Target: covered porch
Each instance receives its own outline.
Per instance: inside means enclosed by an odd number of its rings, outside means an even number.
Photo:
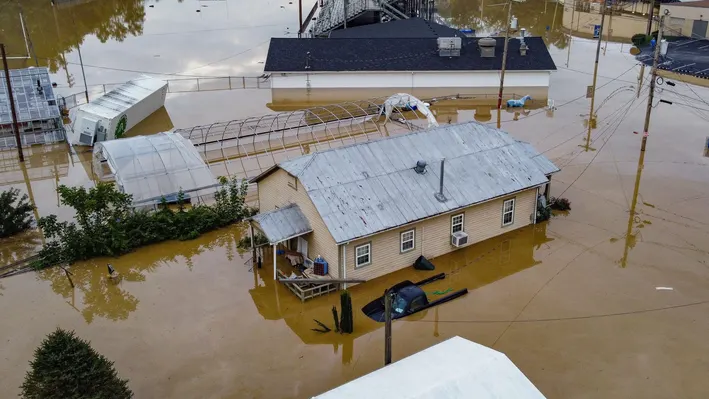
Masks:
[[[291,204],[285,207],[258,214],[250,219],[250,232],[253,249],[256,233],[261,233],[266,239],[272,253],[273,275],[274,280],[284,282],[291,292],[297,295],[302,301],[338,290],[338,284],[328,281],[332,279],[326,267],[312,259],[308,256],[309,238],[313,230],[304,214],[296,204]],[[306,280],[315,282],[308,283],[302,282],[292,283],[283,280]]]

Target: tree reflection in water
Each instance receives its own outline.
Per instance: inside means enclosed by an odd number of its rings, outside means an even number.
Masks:
[[[504,4],[505,0],[442,0],[436,3],[440,15],[459,27],[469,27],[476,30],[479,36],[500,32],[504,32],[507,15],[507,8],[497,4]],[[560,49],[567,48],[569,38],[562,30],[563,5],[549,1],[545,4],[545,0],[529,0],[519,3],[513,2],[513,13],[518,19],[518,27],[527,29],[528,35],[535,36],[540,36],[544,38],[548,46],[552,45]]]
[[[64,298],[68,304],[81,313],[87,323],[91,323],[97,316],[114,321],[124,320],[137,309],[140,300],[129,291],[131,283],[146,282],[147,274],[155,271],[164,265],[186,266],[191,272],[194,266],[194,258],[206,252],[210,252],[218,248],[224,248],[228,260],[233,261],[236,254],[236,246],[245,226],[237,225],[211,233],[192,241],[162,243],[147,247],[118,258],[102,258],[78,263],[68,267],[74,287],[72,287],[63,269],[58,266],[37,272],[37,279],[49,281],[53,291]],[[107,263],[112,263],[120,276],[115,281],[109,278],[107,270]],[[199,267],[209,267],[209,263],[199,264]]]
[[[145,13],[143,0],[99,0],[77,1],[62,5],[52,6],[48,0],[22,0],[25,23],[41,66],[48,66],[52,72],[56,72],[66,61],[63,56],[82,43],[85,36],[94,34],[102,43],[111,40],[122,41],[130,35],[142,35]],[[0,15],[0,42],[7,44],[9,55],[18,56],[25,54],[25,47],[19,15],[19,9],[15,1],[8,1],[2,8]],[[20,62],[14,62],[12,67],[34,66],[34,60],[27,60],[23,66]]]

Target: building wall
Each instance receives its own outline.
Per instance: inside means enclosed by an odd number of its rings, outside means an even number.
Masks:
[[[354,241],[346,245],[346,278],[355,278],[372,279],[412,265],[418,256],[422,255],[430,259],[453,251],[457,249],[450,244],[451,228],[451,217],[462,212],[456,211],[391,231]],[[468,246],[474,244],[518,228],[531,224],[530,216],[535,212],[537,187],[508,196],[464,209],[464,230],[469,236]],[[371,253],[372,261],[370,265],[355,269],[355,247],[370,242],[372,246]],[[514,223],[509,226],[502,227],[502,208],[504,200],[515,197],[515,206]],[[416,245],[414,250],[404,253],[400,253],[400,233],[415,228]]]
[[[667,26],[666,35],[676,36],[680,35],[685,36],[692,36],[693,30],[693,25],[695,20],[700,20],[705,21],[709,20],[709,8],[694,7],[688,6],[673,6],[670,4],[666,5],[662,5],[659,15],[663,15],[666,9],[670,11],[670,16],[666,20]],[[709,32],[704,31],[703,34],[704,37],[709,37]]]
[[[305,73],[275,73],[271,75],[272,89],[300,89],[357,88],[464,88],[499,87],[499,71],[476,71],[470,72],[462,71],[460,72],[327,72]],[[505,86],[534,87],[549,87],[550,71],[507,71],[505,75]]]
[[[330,265],[330,275],[337,277],[338,253],[337,245],[302,185],[298,182],[295,189],[291,188],[288,183],[294,178],[284,170],[278,169],[258,183],[259,211],[266,212],[293,203],[297,204],[308,220],[313,231],[304,237],[308,242],[308,256],[312,259],[319,255],[323,256]]]

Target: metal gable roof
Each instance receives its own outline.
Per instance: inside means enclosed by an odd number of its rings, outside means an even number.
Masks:
[[[361,143],[307,155],[290,161],[283,162],[279,166],[290,174],[298,177],[336,242],[341,243],[450,211],[546,183],[546,175],[557,172],[558,168],[529,144],[515,139],[504,132],[475,122],[447,125],[410,134]],[[444,191],[447,201],[441,202],[434,197],[439,188],[440,162],[445,157]],[[418,174],[413,169],[419,159],[428,162],[425,175]]]
[[[298,206],[293,203],[285,207],[259,214],[253,217],[253,218],[259,225],[271,244],[275,244],[291,238],[305,234],[312,231],[308,221]]]

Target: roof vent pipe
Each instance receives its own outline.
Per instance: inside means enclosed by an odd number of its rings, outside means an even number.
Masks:
[[[443,192],[444,176],[444,169],[445,159],[444,157],[441,161],[440,174],[440,179],[439,192],[435,194],[435,198],[440,202],[444,202],[447,200]]]
[[[494,58],[495,54],[496,40],[490,37],[485,37],[487,38],[482,38],[478,40],[478,45],[480,49],[481,57],[484,58]]]
[[[426,168],[427,164],[425,161],[421,160],[419,160],[414,168],[415,172],[419,174],[423,174],[426,173]]]

